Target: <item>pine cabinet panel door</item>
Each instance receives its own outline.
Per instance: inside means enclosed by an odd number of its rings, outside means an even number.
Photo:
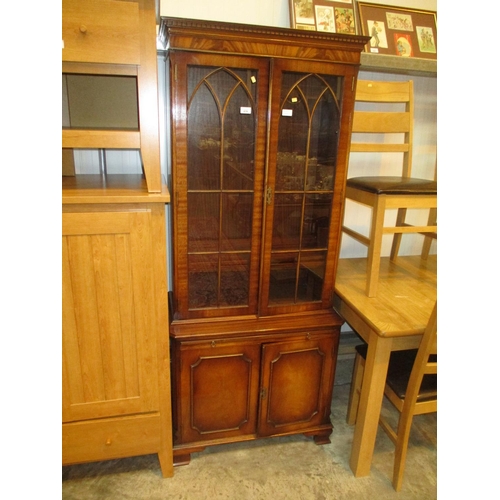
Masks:
[[[263,397],[261,401],[259,431],[260,435],[265,436],[283,434],[308,429],[330,423],[329,419],[334,365],[334,343],[333,336],[323,338],[292,342],[282,342],[263,344],[262,363],[261,390]]]
[[[140,64],[139,6],[138,2],[128,2],[113,0],[101,0],[97,1],[81,0],[63,0],[62,5],[63,16],[62,31],[63,42],[62,61],[125,64]]]
[[[145,412],[158,410],[155,297],[153,272],[151,266],[153,259],[150,210],[84,213],[63,213],[62,263],[63,291],[63,421],[65,422]]]

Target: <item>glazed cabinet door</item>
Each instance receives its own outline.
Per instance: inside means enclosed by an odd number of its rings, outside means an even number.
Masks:
[[[345,183],[346,167],[350,128],[350,113],[343,113],[344,108],[351,109],[355,79],[352,69],[340,65],[288,60],[275,60],[273,72],[269,158],[269,172],[267,180],[263,274],[261,297],[261,314],[278,314],[301,310],[325,309],[331,307],[335,268],[338,254],[343,191]]]
[[[175,145],[173,158],[174,234],[174,288],[176,292],[174,300],[174,319],[196,318],[256,314],[257,308],[262,212],[262,193],[265,157],[266,117],[268,89],[268,61],[249,57],[239,57],[175,52],[170,55],[172,94],[172,140]]]
[[[63,235],[62,241],[63,315],[63,422],[140,413],[158,410],[157,331],[154,279],[152,267],[153,251],[150,210],[125,210],[119,211],[75,213],[62,213]]]
[[[330,435],[331,427],[329,418],[336,356],[337,336],[330,334],[325,336],[308,338],[304,340],[263,344],[261,384],[261,403],[259,415],[259,435],[264,436],[278,435],[302,430],[322,434],[321,427],[326,425],[326,435]]]
[[[256,430],[260,357],[260,345],[241,342],[235,342],[229,345],[215,341],[202,345],[182,346],[180,356],[180,369],[177,393],[179,415],[177,427],[178,441],[184,443],[212,440],[255,434]]]

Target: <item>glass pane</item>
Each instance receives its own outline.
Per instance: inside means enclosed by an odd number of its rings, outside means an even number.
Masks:
[[[220,111],[214,97],[206,85],[202,85],[197,90],[189,106],[188,119],[188,189],[219,189],[220,185],[221,132],[221,122]]]
[[[219,193],[188,193],[188,252],[209,252],[218,251],[219,247],[220,196]]]
[[[295,302],[295,296],[297,276],[298,253],[279,253],[272,256],[271,262],[270,279],[269,302],[270,304]]]
[[[221,248],[222,251],[241,250],[250,250],[251,246],[252,219],[253,199],[253,195],[248,193],[230,193],[222,195],[223,204],[222,207],[222,229],[224,237]]]
[[[297,300],[300,301],[317,301],[321,300],[322,289],[326,262],[326,252],[302,252],[301,256]]]
[[[188,259],[188,297],[190,309],[197,308],[216,307],[218,300],[218,255],[191,255]]]
[[[221,261],[220,306],[239,306],[248,304],[249,279],[250,261],[250,254],[221,254]]]
[[[334,178],[335,174],[335,167],[332,165],[319,164],[316,160],[309,160],[308,165],[308,173],[306,189],[307,191],[320,190],[333,191]]]
[[[302,213],[302,208],[303,194],[276,194],[274,198],[274,211],[273,234],[273,250],[292,249],[299,249],[300,240]]]
[[[305,210],[302,241],[301,248],[310,248],[327,247],[328,241],[328,233],[330,222],[330,213],[332,198],[331,194],[316,194],[312,195],[306,195],[305,200]]]
[[[310,144],[308,158],[312,160],[316,160],[321,164],[334,166],[336,162],[340,117],[333,95],[325,86],[325,90],[313,110],[311,125]]]
[[[276,181],[276,191],[303,190],[307,150],[307,146],[309,122],[309,118],[303,98],[299,93],[297,88],[289,95],[287,95],[282,107],[279,125],[278,147]]]
[[[228,103],[224,118],[224,189],[239,189],[253,190],[253,164],[255,144],[255,123],[254,110],[249,96],[241,86],[237,86]]]

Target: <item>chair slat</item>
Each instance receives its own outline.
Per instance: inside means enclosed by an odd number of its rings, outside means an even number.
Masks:
[[[403,153],[409,150],[409,144],[396,144],[366,143],[359,143],[351,142],[351,152],[374,152],[387,153],[396,152]]]
[[[407,112],[381,112],[359,111],[354,111],[352,131],[354,133],[405,133],[410,131],[411,127],[411,115]]]
[[[410,99],[410,93],[407,82],[391,82],[373,81],[359,80],[357,84],[356,93],[356,101],[385,102],[408,102]]]

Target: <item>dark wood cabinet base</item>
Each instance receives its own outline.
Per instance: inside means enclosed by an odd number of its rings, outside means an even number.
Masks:
[[[174,321],[171,325],[174,428],[174,464],[179,465],[189,464],[191,453],[199,452],[209,446],[281,436],[303,434],[314,439],[317,445],[329,443],[332,430],[330,412],[341,321],[341,318],[332,310],[310,314],[298,314],[284,317],[199,321]]]

